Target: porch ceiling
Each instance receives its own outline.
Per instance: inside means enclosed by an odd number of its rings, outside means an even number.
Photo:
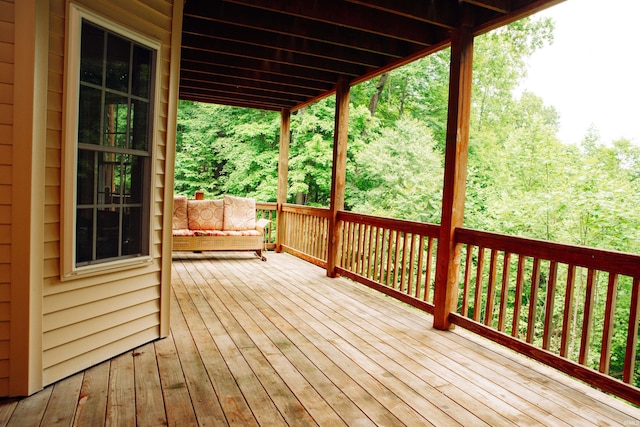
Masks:
[[[272,110],[295,109],[334,92],[337,81],[342,77],[356,83],[446,47],[450,43],[452,32],[461,23],[463,14],[467,16],[476,34],[498,27],[557,3],[561,0],[354,0],[186,0],[184,11],[180,91],[180,99]]]

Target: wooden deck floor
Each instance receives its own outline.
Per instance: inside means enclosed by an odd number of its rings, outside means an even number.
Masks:
[[[177,255],[174,259],[171,337],[143,346],[55,384],[28,398],[0,400],[0,426],[74,425],[83,426],[116,425],[260,425],[264,426],[341,425],[461,425],[465,426],[554,425],[640,425],[640,411],[547,368],[461,330],[442,332],[431,328],[431,317],[345,279],[328,279],[322,269],[285,254],[270,253],[267,264],[247,254],[218,253],[208,259],[198,254]]]

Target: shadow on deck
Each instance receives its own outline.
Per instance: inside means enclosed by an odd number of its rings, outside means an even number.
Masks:
[[[433,330],[430,316],[346,279],[329,279],[322,269],[286,254],[269,253],[266,264],[248,253],[214,253],[174,255],[171,336],[143,346],[59,382],[28,398],[0,400],[0,426],[9,425],[218,425],[433,425],[628,425],[640,425],[640,410],[461,329],[447,332]]]

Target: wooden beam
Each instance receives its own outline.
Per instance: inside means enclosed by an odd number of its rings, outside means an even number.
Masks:
[[[340,230],[338,218],[338,212],[344,208],[344,196],[346,177],[346,162],[348,131],[348,122],[350,91],[349,81],[345,78],[340,78],[336,87],[336,103],[334,135],[330,210],[327,249],[327,275],[330,277],[337,277],[336,267],[338,263],[338,244],[340,240]]]
[[[277,208],[276,219],[277,223],[276,246],[276,252],[282,252],[282,243],[284,240],[284,234],[285,230],[284,217],[282,207],[287,202],[288,184],[288,168],[290,137],[290,116],[291,112],[287,109],[282,109],[281,114],[280,139],[279,148],[278,177]]]
[[[451,325],[449,314],[455,311],[457,300],[457,281],[460,263],[460,246],[455,242],[455,229],[463,225],[463,219],[467,165],[472,79],[473,41],[473,29],[468,19],[464,19],[462,24],[452,35],[448,114],[445,157],[444,180],[441,226],[437,254],[434,299],[435,310],[434,315],[434,327],[438,329],[449,329]]]

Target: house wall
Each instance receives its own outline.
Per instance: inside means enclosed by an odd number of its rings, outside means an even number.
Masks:
[[[9,392],[10,317],[11,279],[11,217],[12,170],[11,163],[12,156],[13,130],[12,122],[13,118],[14,50],[14,1],[0,0],[0,396],[6,396]]]
[[[173,6],[171,0],[85,0],[72,2],[161,43],[158,65],[161,76],[157,111],[154,156],[153,196],[151,262],[145,266],[83,278],[61,281],[61,204],[65,202],[63,177],[64,119],[64,78],[67,14],[65,0],[50,0],[49,56],[44,204],[44,256],[42,342],[43,386],[160,336],[169,330],[161,324],[161,319],[168,321],[167,305],[163,299],[162,279],[169,276],[161,270],[171,265],[163,257],[162,239],[164,226],[163,211],[171,208],[164,205],[166,186],[173,187],[173,177],[164,172],[174,167],[167,164],[167,150],[173,152],[175,132],[168,134],[171,122],[170,116],[175,113],[175,98],[169,91],[177,90],[171,76]]]

